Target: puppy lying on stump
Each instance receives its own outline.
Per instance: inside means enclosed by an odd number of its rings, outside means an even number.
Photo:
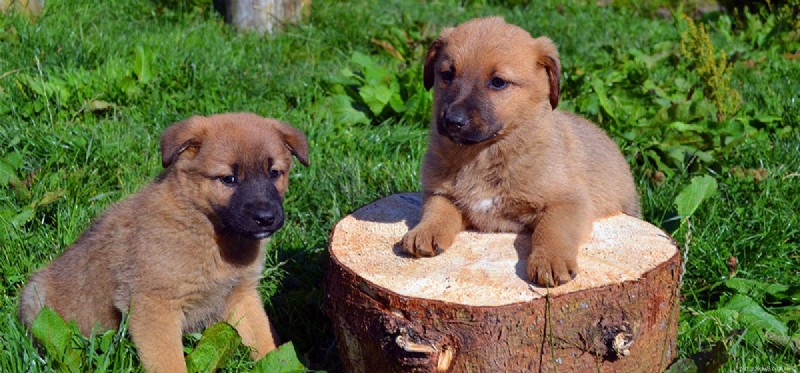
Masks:
[[[327,308],[334,325],[347,372],[472,371],[482,372],[583,371],[662,371],[674,357],[677,322],[676,288],[680,277],[680,255],[670,236],[638,219],[641,210],[629,166],[615,143],[600,128],[579,116],[556,109],[560,95],[560,60],[554,43],[546,37],[532,38],[526,30],[493,17],[471,20],[453,28],[446,28],[430,46],[424,64],[424,85],[433,91],[433,106],[428,143],[421,170],[422,195],[410,194],[392,196],[363,208],[338,223],[331,234]]]
[[[596,221],[589,239],[578,251],[577,261],[582,271],[574,280],[554,288],[535,287],[527,278],[526,265],[531,248],[529,234],[464,232],[458,234],[450,248],[437,256],[420,260],[404,254],[399,243],[402,237],[419,222],[422,204],[421,194],[406,193],[389,196],[362,208],[338,222],[332,231],[329,250],[331,262],[326,283],[327,293],[325,309],[332,320],[342,361],[347,372],[473,371],[490,372],[586,371],[620,372],[663,371],[676,356],[677,316],[676,290],[681,270],[679,250],[674,241],[656,226],[623,214]]]
[[[471,20],[453,28],[446,28],[428,50],[424,66],[424,85],[433,91],[433,107],[427,151],[423,159],[421,174],[424,203],[421,221],[401,240],[404,252],[419,257],[434,256],[447,249],[458,232],[470,228],[486,232],[530,232],[532,245],[527,264],[528,279],[540,285],[555,286],[569,282],[579,271],[576,259],[578,248],[588,238],[594,220],[622,213],[638,217],[640,213],[638,197],[628,165],[615,142],[593,123],[576,115],[556,109],[560,98],[560,60],[554,43],[547,37],[532,38],[528,32],[517,26],[505,23],[500,16]]]

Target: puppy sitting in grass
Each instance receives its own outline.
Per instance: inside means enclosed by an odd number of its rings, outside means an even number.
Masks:
[[[152,372],[186,372],[182,341],[182,333],[199,330],[215,322],[226,321],[233,325],[246,345],[252,348],[252,357],[257,360],[276,347],[276,336],[266,314],[257,289],[264,262],[264,240],[284,224],[283,202],[293,155],[304,165],[308,165],[308,144],[302,132],[282,122],[246,113],[195,116],[166,128],[161,137],[162,163],[166,170],[153,182],[134,195],[112,206],[70,247],[55,261],[32,276],[21,294],[19,317],[29,327],[43,306],[51,307],[66,319],[74,319],[83,334],[116,327],[129,311],[129,328],[144,368]]]
[[[604,132],[588,121],[572,114],[556,110],[560,92],[560,62],[555,44],[546,37],[533,38],[522,28],[506,23],[498,17],[471,20],[456,27],[443,30],[440,36],[429,48],[424,67],[425,88],[433,88],[434,100],[428,148],[421,167],[424,204],[420,223],[404,236],[401,243],[404,251],[416,256],[433,256],[451,246],[457,233],[469,228],[490,232],[532,232],[532,247],[527,262],[527,274],[530,280],[542,286],[556,286],[570,281],[578,271],[576,258],[579,247],[589,238],[594,220],[619,213],[640,216],[638,197],[628,165],[616,145]]]

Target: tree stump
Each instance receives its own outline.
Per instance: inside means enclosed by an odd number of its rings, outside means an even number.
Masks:
[[[636,218],[620,215],[595,222],[591,240],[581,248],[578,260],[581,271],[571,283],[549,289],[533,286],[526,278],[525,265],[530,249],[530,234],[490,234],[466,231],[459,234],[451,248],[433,258],[411,258],[401,252],[399,243],[404,234],[419,221],[422,202],[421,194],[405,193],[386,197],[362,208],[338,222],[332,230],[329,249],[331,260],[326,282],[325,312],[331,318],[345,372],[642,372],[663,371],[676,356],[677,312],[676,290],[681,270],[679,250],[674,240],[658,228]]]
[[[44,5],[44,0],[0,0],[0,13],[7,13],[9,10],[14,9],[28,15],[29,16],[34,17],[39,16],[42,12]]]
[[[254,31],[261,34],[265,33],[271,33],[287,24],[295,23],[310,7],[311,0],[215,0],[223,2],[222,7],[226,22],[233,25],[238,29],[244,31]]]

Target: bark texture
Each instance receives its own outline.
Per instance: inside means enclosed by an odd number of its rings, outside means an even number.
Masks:
[[[405,232],[418,222],[422,198],[417,194],[408,193],[390,196],[360,209],[337,223],[331,234],[330,252],[331,262],[326,283],[325,310],[333,322],[339,350],[346,372],[662,372],[676,356],[677,314],[676,290],[681,270],[679,249],[669,236],[650,224],[627,216],[612,217],[595,223],[592,237],[579,254],[580,273],[571,283],[550,290],[533,286],[524,279],[526,251],[530,251],[529,235],[461,233],[452,248],[434,258],[414,259],[400,255],[399,242]]]
[[[12,9],[22,12],[32,17],[40,16],[44,7],[44,0],[0,0],[0,13],[6,13]]]
[[[310,0],[225,0],[225,9],[226,21],[242,31],[254,31],[260,33],[271,33],[282,28],[286,24],[291,24],[296,22],[304,13],[309,11],[311,2]]]

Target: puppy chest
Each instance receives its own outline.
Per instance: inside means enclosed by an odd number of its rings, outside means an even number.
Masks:
[[[187,291],[183,295],[181,300],[185,317],[185,326],[189,329],[194,329],[207,326],[209,322],[220,321],[224,314],[225,306],[230,295],[240,284],[240,280],[235,277],[223,279],[217,279],[214,281],[204,281],[195,284],[196,286],[185,289]]]
[[[456,203],[467,219],[471,227],[482,231],[493,232],[517,232],[522,231],[525,227],[525,218],[522,216],[516,216],[512,207],[502,195],[498,195],[473,193],[473,194],[466,193],[460,196],[456,196]]]

